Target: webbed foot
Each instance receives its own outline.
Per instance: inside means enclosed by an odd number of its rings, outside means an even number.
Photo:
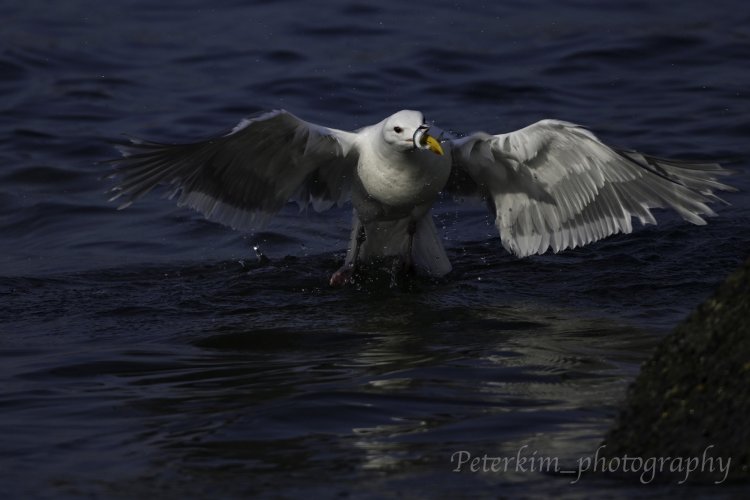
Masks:
[[[335,272],[331,277],[329,281],[329,285],[335,287],[340,287],[351,283],[354,270],[353,266],[349,265],[344,265]]]

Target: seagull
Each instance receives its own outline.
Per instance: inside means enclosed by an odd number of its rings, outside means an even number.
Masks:
[[[420,111],[402,110],[373,125],[350,132],[309,123],[282,109],[247,117],[229,131],[200,142],[169,144],[133,139],[117,146],[123,156],[113,161],[120,183],[113,188],[111,201],[122,199],[121,210],[161,184],[171,185],[170,199],[201,212],[206,218],[242,231],[261,228],[290,201],[320,211],[352,201],[353,215],[351,237],[344,263],[329,279],[332,287],[351,283],[358,264],[384,257],[394,257],[406,269],[431,277],[444,277],[452,268],[431,215],[431,207],[443,192],[461,197],[474,196],[485,200],[506,250],[519,257],[576,248],[618,233],[632,233],[634,216],[643,224],[656,224],[651,208],[671,208],[690,224],[705,225],[704,216],[716,215],[708,204],[720,200],[713,191],[735,191],[717,179],[730,172],[715,163],[666,159],[608,146],[583,126],[548,118],[511,133],[493,135],[479,131],[462,137],[437,133]]]

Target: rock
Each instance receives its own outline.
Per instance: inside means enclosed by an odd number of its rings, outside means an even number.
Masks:
[[[686,460],[691,457],[699,457],[703,470],[695,470],[689,476],[688,481],[713,482],[750,479],[750,259],[743,266],[728,277],[713,297],[705,302],[659,344],[652,358],[643,364],[640,374],[630,388],[624,407],[615,426],[608,434],[601,452],[612,460],[616,457],[682,457]],[[672,459],[667,470],[656,474],[656,480],[684,480],[686,470],[668,471],[674,467]],[[725,466],[729,462],[729,470],[719,470],[717,461],[708,463],[708,457],[723,457]]]

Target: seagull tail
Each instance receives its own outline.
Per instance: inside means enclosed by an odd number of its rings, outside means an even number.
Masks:
[[[441,277],[447,274],[452,270],[452,266],[447,256],[439,234],[434,224],[431,214],[428,211],[417,223],[416,232],[414,236],[413,248],[412,253],[415,266],[420,270],[433,277]]]

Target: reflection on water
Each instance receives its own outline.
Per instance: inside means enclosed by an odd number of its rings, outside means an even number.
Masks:
[[[417,482],[450,471],[450,454],[457,449],[469,449],[476,453],[510,453],[524,444],[537,443],[539,451],[569,459],[588,452],[606,426],[628,380],[657,338],[652,334],[597,318],[581,319],[576,312],[536,306],[516,299],[466,308],[481,292],[471,290],[466,280],[445,284],[422,283],[421,292],[390,294],[320,289],[301,293],[296,284],[256,289],[268,302],[249,300],[247,287],[231,263],[212,267],[180,270],[178,280],[165,273],[82,275],[67,293],[76,296],[95,295],[99,300],[90,310],[67,309],[68,322],[117,319],[118,334],[99,339],[93,334],[86,350],[58,352],[41,343],[36,349],[16,353],[5,366],[22,383],[3,396],[2,404],[33,418],[29,427],[17,427],[10,449],[51,482],[68,475],[86,478],[85,456],[96,457],[98,448],[106,447],[116,456],[108,461],[111,478],[98,467],[96,477],[107,488],[132,488],[122,482],[127,471],[147,483],[154,468],[180,482],[202,477],[203,484],[218,487],[229,475],[240,473],[262,476],[265,483],[283,485],[290,474],[322,487],[322,478],[335,474],[348,482],[377,480],[384,489],[393,481]],[[52,445],[52,456],[73,446],[80,459],[61,466],[57,461],[40,459],[34,436],[47,426],[66,429]],[[134,299],[148,289],[154,306],[111,307],[122,302],[122,283],[131,284]],[[522,474],[513,477],[481,477],[488,487],[503,481],[522,484],[529,479]],[[7,423],[14,420],[12,412],[2,417]],[[158,334],[168,326],[171,337]],[[55,338],[53,330],[41,337]]]
[[[15,463],[8,473],[23,475],[33,466],[34,474],[58,492],[97,491],[132,496],[157,491],[176,496],[197,481],[202,491],[242,495],[274,488],[292,495],[303,490],[354,493],[359,483],[380,491],[411,491],[425,483],[453,495],[468,487],[477,494],[502,489],[520,494],[532,488],[549,493],[567,486],[569,477],[552,475],[539,484],[537,476],[515,471],[501,474],[460,474],[451,472],[450,455],[462,449],[477,455],[512,456],[522,448],[570,464],[594,450],[615,413],[627,385],[660,336],[656,331],[609,317],[622,306],[599,297],[603,316],[586,309],[588,290],[569,291],[568,306],[538,289],[532,300],[524,289],[539,279],[457,261],[468,270],[446,283],[416,282],[411,292],[326,288],[325,277],[338,264],[324,255],[260,265],[234,262],[166,268],[99,271],[54,279],[5,279],[2,286],[14,309],[36,308],[38,329],[27,333],[24,343],[4,353],[3,375],[12,382],[0,398],[2,427],[14,429],[4,442]],[[572,263],[557,274],[564,283],[580,272]],[[504,287],[509,279],[521,290],[515,293]],[[70,331],[77,331],[78,343],[70,343]],[[482,249],[469,247],[472,258]]]

